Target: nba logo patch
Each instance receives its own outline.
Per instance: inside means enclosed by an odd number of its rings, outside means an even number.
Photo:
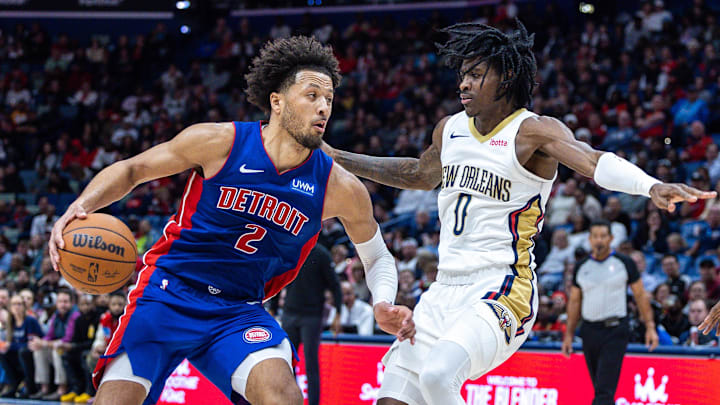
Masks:
[[[271,332],[265,328],[261,327],[252,327],[248,329],[243,333],[243,340],[247,343],[259,343],[269,341],[272,337]]]
[[[504,332],[506,343],[509,345],[512,334],[512,329],[513,325],[511,316],[505,308],[501,306],[494,303],[486,302],[498,319],[500,328]]]

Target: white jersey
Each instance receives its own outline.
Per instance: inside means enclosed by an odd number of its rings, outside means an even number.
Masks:
[[[446,122],[442,136],[441,162],[443,166],[441,188],[438,198],[439,215],[441,222],[439,249],[439,275],[460,276],[488,267],[509,266],[517,277],[532,279],[535,265],[532,251],[534,247],[533,237],[541,230],[546,205],[554,179],[544,179],[530,172],[519,163],[515,149],[515,139],[521,124],[525,119],[537,115],[521,108],[506,118],[492,131],[485,135],[480,134],[475,127],[472,119],[464,111],[454,115]]]

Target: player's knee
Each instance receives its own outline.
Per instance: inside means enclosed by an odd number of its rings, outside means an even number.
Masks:
[[[304,399],[300,390],[296,384],[286,384],[270,391],[261,405],[301,405],[304,403]]]
[[[419,382],[422,390],[427,388],[434,389],[443,388],[445,389],[450,388],[453,376],[446,370],[439,367],[435,367],[426,365],[421,372],[419,376]]]

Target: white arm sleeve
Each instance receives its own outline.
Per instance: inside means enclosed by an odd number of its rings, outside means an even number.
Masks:
[[[597,163],[594,174],[594,179],[597,184],[606,189],[636,195],[642,195],[649,198],[650,188],[661,181],[647,174],[642,170],[630,162],[612,153],[608,152],[601,155]]]
[[[373,304],[383,301],[393,304],[396,296],[398,283],[397,276],[397,271],[394,258],[388,250],[385,244],[379,226],[376,233],[370,240],[355,245],[358,256],[363,264],[366,276],[366,281],[373,298]]]

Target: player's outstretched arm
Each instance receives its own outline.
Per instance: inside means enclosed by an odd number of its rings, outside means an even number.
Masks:
[[[397,290],[397,271],[394,259],[386,247],[379,227],[373,216],[371,201],[367,189],[356,177],[338,165],[333,166],[326,193],[323,219],[337,217],[343,224],[348,235],[354,244],[365,271],[367,284],[372,296],[375,319],[381,329],[386,332],[397,336],[400,341],[409,339],[414,343],[415,328],[412,319],[412,311],[405,306],[393,305]]]
[[[223,165],[232,145],[234,134],[233,123],[221,124],[209,123],[193,125],[184,130],[171,140],[157,145],[133,157],[115,163],[104,169],[95,176],[81,194],[58,220],[53,227],[49,243],[50,258],[55,270],[59,260],[58,247],[63,249],[62,231],[69,222],[76,218],[81,218],[122,198],[138,185],[148,181],[176,174],[191,168],[201,169],[206,176],[216,173]]]
[[[327,153],[339,164],[355,175],[372,180],[379,183],[398,188],[407,189],[417,189],[432,190],[440,183],[442,176],[442,168],[440,158],[442,143],[442,135],[445,123],[449,117],[444,117],[436,126],[432,135],[432,143],[421,155],[419,159],[409,158],[377,157],[353,153],[335,149],[324,143],[322,148]]]
[[[526,163],[535,151],[539,151],[556,159],[560,162],[579,173],[593,178],[598,185],[609,190],[650,197],[656,206],[671,212],[675,210],[675,203],[685,201],[694,202],[698,199],[714,198],[717,193],[699,190],[680,183],[664,183],[650,176],[633,164],[613,153],[596,150],[585,143],[576,140],[571,130],[555,118],[541,116],[523,120],[516,143],[516,153],[521,164]]]

